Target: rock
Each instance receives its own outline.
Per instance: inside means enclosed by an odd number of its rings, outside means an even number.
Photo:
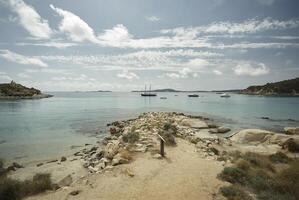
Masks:
[[[69,193],[69,194],[73,196],[75,196],[79,194],[80,192],[80,190],[75,190]]]
[[[272,136],[274,135],[274,133],[269,131],[257,129],[246,129],[238,132],[230,138],[230,140],[238,143],[247,144],[257,144],[262,143],[266,141]]]
[[[25,167],[15,162],[13,162],[12,165],[16,168],[23,168]]]
[[[112,161],[112,166],[118,165],[121,164],[128,164],[129,162],[130,161],[124,158],[121,158],[123,157],[119,154],[118,154],[116,155],[115,155]]]
[[[128,169],[125,170],[125,171],[128,176],[132,177],[136,176],[135,175],[132,170]]]
[[[67,176],[58,182],[58,186],[61,187],[70,186],[72,184],[73,180],[71,175],[69,175]]]
[[[63,156],[62,156],[60,161],[63,162],[67,160],[67,158]]]
[[[109,158],[107,159],[112,159],[114,156],[115,155],[118,153],[119,145],[120,144],[119,141],[112,141],[114,142],[109,142],[106,146],[104,152],[104,157]]]
[[[52,160],[46,162],[49,163],[58,162],[58,160],[56,159]]]
[[[299,127],[286,127],[284,128],[285,134],[290,135],[299,135]]]
[[[209,130],[209,133],[213,134],[217,134],[218,132],[217,128],[213,128]]]
[[[226,133],[230,131],[231,129],[226,127],[220,126],[222,127],[218,127],[217,130],[218,133]]]
[[[286,149],[290,152],[294,153],[298,153],[299,151],[299,142],[296,141],[292,138],[288,139],[287,142],[286,140],[282,146],[283,149]]]
[[[187,118],[188,119],[183,119],[181,122],[182,125],[184,126],[188,126],[192,128],[199,129],[204,129],[209,128],[206,122],[202,120],[194,118],[191,119]]]
[[[45,163],[39,163],[35,166],[39,167],[43,165]]]
[[[7,172],[12,171],[16,171],[16,169],[12,164],[10,167],[9,165],[6,169]]]
[[[217,124],[209,122],[208,125],[209,128],[218,128],[219,126]]]
[[[214,155],[219,155],[220,151],[216,148],[214,147],[210,147],[209,150],[211,153],[212,151]]]
[[[163,158],[162,155],[157,153],[158,154],[153,155],[153,158],[158,159],[162,159]]]

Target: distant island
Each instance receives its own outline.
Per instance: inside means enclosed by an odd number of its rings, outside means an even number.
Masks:
[[[177,90],[169,88],[165,89],[161,89],[151,90],[151,92],[173,92],[178,93],[176,92],[189,93],[205,92],[239,92],[243,91],[239,89],[231,90],[213,90],[209,91],[205,90]],[[143,90],[139,91],[135,90],[131,92],[146,92]]]
[[[0,99],[35,99],[48,98],[53,96],[54,95],[44,94],[39,90],[34,88],[29,88],[17,83],[13,81],[10,82],[12,83],[8,83],[0,84]]]
[[[221,93],[225,93],[229,92],[232,93],[236,93],[249,95],[253,95],[274,96],[299,96],[299,78],[295,78],[295,79],[286,80],[273,83],[268,83],[264,85],[252,86],[249,87],[245,89],[241,89],[219,90],[177,90],[169,88],[163,89],[150,90],[152,91],[150,92],[169,92],[180,93],[178,92],[187,93],[193,93],[206,92]],[[140,91],[135,90],[131,92],[145,92],[144,90],[140,90]]]
[[[251,86],[246,89],[245,89],[240,92],[241,94],[256,95],[275,96],[299,96],[299,78],[295,78],[295,79],[286,80],[273,83],[268,83],[264,85],[255,86]]]

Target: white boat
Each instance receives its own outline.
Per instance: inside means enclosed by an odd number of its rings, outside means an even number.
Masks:
[[[226,93],[223,93],[219,96],[225,98],[226,98],[230,97],[230,95]]]

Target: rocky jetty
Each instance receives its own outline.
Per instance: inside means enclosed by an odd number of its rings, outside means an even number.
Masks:
[[[20,84],[18,84],[13,81],[11,81],[11,83],[4,84],[0,84],[0,99],[34,99],[47,98],[52,97],[52,95],[44,94],[39,90],[34,88],[29,88],[24,86]]]

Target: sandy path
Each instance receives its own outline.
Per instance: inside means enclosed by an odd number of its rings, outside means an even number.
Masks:
[[[115,167],[112,171],[108,171],[102,174],[96,174],[88,176],[66,188],[61,189],[55,192],[51,192],[28,198],[31,200],[62,200],[67,199],[90,200],[125,200],[144,199],[148,200],[155,199],[177,199],[182,200],[186,199],[191,200],[205,200],[214,199],[213,194],[217,193],[218,189],[223,183],[216,178],[217,174],[223,169],[222,163],[212,160],[208,160],[205,158],[201,158],[200,153],[196,151],[195,147],[184,140],[178,139],[178,147],[166,147],[167,158],[161,160],[152,158],[151,153],[141,154],[137,155],[133,163],[126,165],[122,165]],[[82,190],[76,197],[68,194],[76,189]],[[127,168],[135,174],[132,178],[126,172]]]

